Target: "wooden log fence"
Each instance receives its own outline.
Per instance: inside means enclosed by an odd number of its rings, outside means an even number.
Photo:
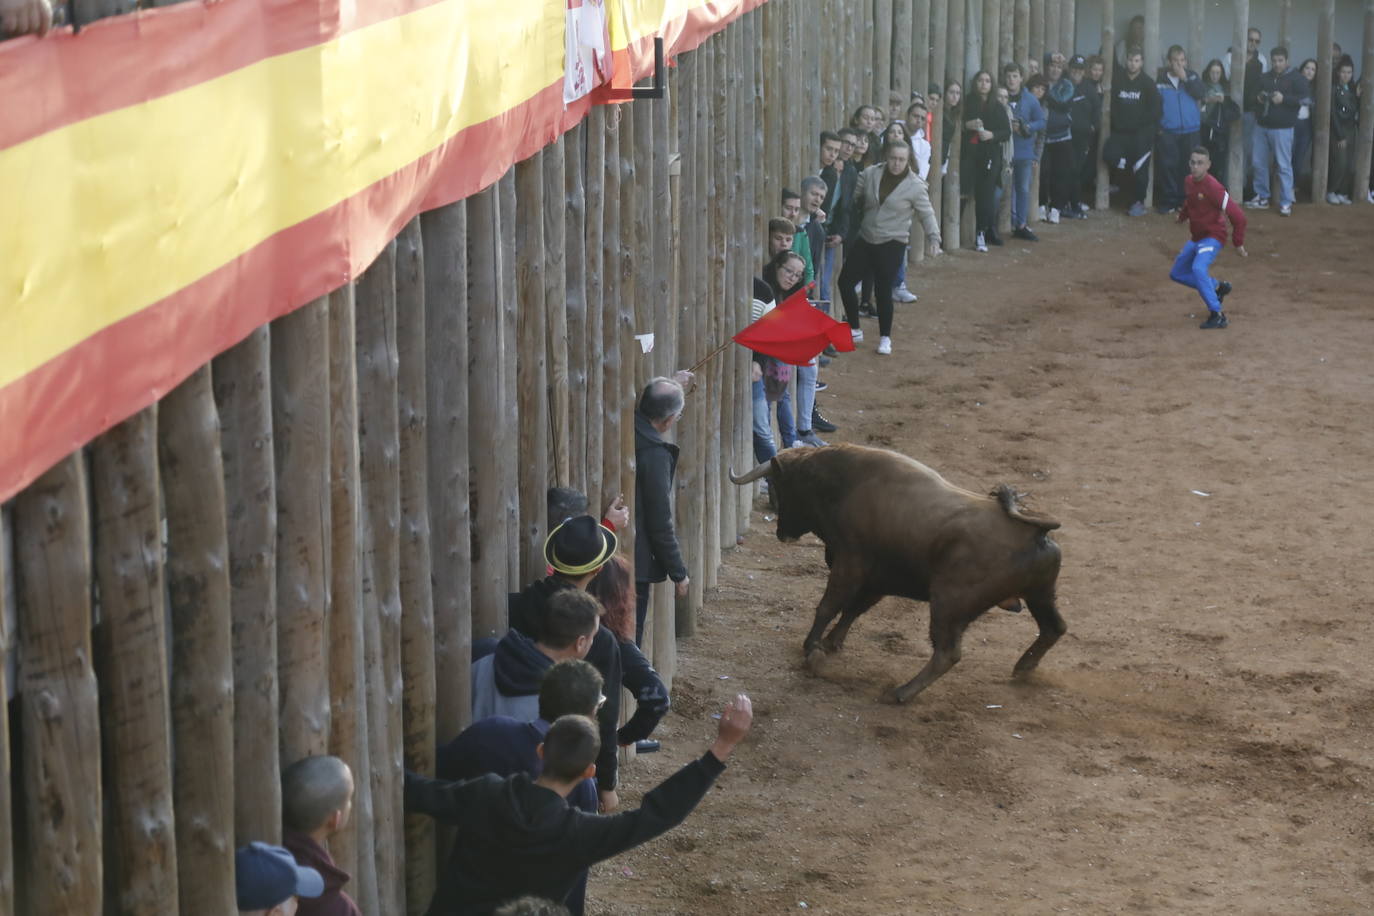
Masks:
[[[0,577],[14,582],[0,597],[0,671],[0,734],[0,805],[0,914],[232,912],[232,849],[250,840],[281,840],[281,767],[306,754],[335,753],[355,772],[354,819],[329,844],[364,914],[424,912],[445,845],[428,819],[403,817],[402,767],[433,772],[436,747],[469,724],[472,641],[505,631],[507,595],[543,572],[546,487],[559,484],[585,491],[596,513],[620,493],[635,507],[634,404],[647,380],[694,364],[748,321],[750,281],[763,261],[766,221],[778,212],[779,190],[816,171],[817,133],[843,125],[855,107],[957,80],[968,93],[969,68],[1092,50],[1077,32],[1099,24],[1109,94],[1118,11],[1114,0],[768,0],[692,50],[678,52],[663,97],[601,108],[480,192],[412,219],[358,279],[251,333],[150,406],[58,463],[3,508]],[[668,582],[653,587],[646,650],[671,684],[680,640],[711,633],[700,611],[717,582],[722,560],[749,527],[753,490],[731,486],[723,470],[752,464],[750,359],[733,346],[703,365],[673,435],[681,450],[674,510],[692,584],[681,600]],[[948,249],[960,247],[959,123],[933,106],[931,188]],[[1355,191],[1364,195],[1374,141],[1374,0],[1365,0]],[[1311,9],[1285,5],[1281,32],[1318,31],[1322,49],[1334,37],[1333,0]],[[1326,191],[1329,97],[1316,95],[1314,195]],[[1203,3],[1190,0],[1191,29],[1168,37],[1187,46],[1194,69],[1203,65]],[[1161,0],[1145,0],[1148,67],[1159,64]],[[1239,123],[1233,129],[1229,184],[1239,196],[1245,172]],[[1244,48],[1251,0],[1233,0],[1233,47]],[[1108,206],[1108,178],[1098,151],[1097,207]],[[947,171],[939,169],[943,134],[956,134]],[[632,516],[621,549],[632,557],[637,520]],[[1329,83],[1330,55],[1318,52],[1320,85]]]

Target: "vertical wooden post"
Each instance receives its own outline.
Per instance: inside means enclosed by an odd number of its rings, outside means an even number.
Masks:
[[[1187,48],[1189,67],[1201,73],[1207,62],[1204,49],[1207,4],[1206,0],[1189,0],[1189,28]]]
[[[502,390],[499,405],[502,411],[503,429],[507,431],[507,450],[501,465],[507,540],[507,592],[521,588],[521,537],[519,491],[520,467],[508,459],[518,448],[520,426],[518,384],[519,294],[518,289],[516,243],[518,217],[514,168],[505,173],[497,184],[501,218],[500,240],[499,281],[501,293],[500,312],[504,339],[510,343],[502,364]],[[502,605],[504,625],[507,604],[503,597]]]
[[[930,82],[940,79],[939,74],[932,76],[931,57],[931,6],[932,0],[914,0],[912,15],[911,44],[912,89],[927,96]],[[931,171],[938,171],[939,150],[932,144],[932,159],[935,166]]]
[[[1046,52],[1045,17],[1045,4],[1051,0],[1030,0],[1028,34],[1028,61],[1033,60],[1038,64],[1043,73],[1043,59]],[[1032,210],[1036,209],[1037,202],[1033,197],[1031,201]]]
[[[157,408],[146,408],[96,439],[91,450],[96,579],[100,589],[102,620],[95,630],[106,784],[110,794],[107,828],[113,841],[107,866],[113,872],[110,890],[119,913],[159,915],[177,906],[176,847],[173,810],[171,753],[159,494],[156,453]],[[78,754],[94,754],[95,747],[75,748]]]
[[[1105,210],[1110,207],[1110,172],[1101,155],[1111,131],[1112,86],[1115,60],[1114,0],[1102,0],[1102,31],[1101,48],[1104,61],[1103,80],[1101,85],[1102,103],[1097,147],[1093,152],[1096,158],[1097,175],[1094,204],[1096,209]],[[1233,98],[1237,91],[1233,86]]]
[[[1045,53],[1067,53],[1060,47],[1061,33],[1061,0],[1046,0],[1045,5],[1046,22],[1045,27]]]
[[[0,794],[0,916],[15,916],[15,897],[13,825],[11,744],[9,738],[8,700],[10,693],[7,662],[13,641],[6,621],[13,610],[8,607],[8,582],[10,563],[9,513],[6,509],[0,508],[0,786],[5,788]]]
[[[1016,12],[1017,0],[1000,0],[1000,14],[998,36],[998,56],[999,70],[1001,65],[1016,59],[1014,54]]]
[[[643,262],[636,261],[638,205],[642,192],[638,185],[640,153],[640,122],[649,116],[646,108],[632,103],[621,105],[622,119],[618,132],[619,190],[618,199],[620,206],[617,294],[614,309],[608,309],[607,319],[614,324],[619,355],[619,378],[614,401],[607,404],[608,412],[616,415],[619,433],[617,493],[635,493],[635,447],[633,411],[639,391],[636,381],[643,365],[638,342],[634,338],[639,297],[646,286],[647,277],[641,282]],[[637,513],[632,511],[627,538],[632,544]],[[605,494],[605,502],[612,494]]]
[[[329,752],[347,762],[355,776],[354,813],[347,828],[330,838],[330,853],[338,865],[354,877],[349,891],[364,912],[376,912],[379,907],[368,730],[360,538],[362,533],[356,355],[356,314],[354,285],[349,283],[329,294],[330,447],[330,571],[331,591],[329,629],[331,716]]]
[[[514,341],[507,340],[501,316],[500,258],[499,251],[502,215],[495,185],[467,198],[468,326],[471,330],[469,388],[470,436],[483,446],[471,449],[473,511],[471,515],[475,535],[472,583],[472,638],[497,637],[504,633],[507,614],[507,498],[503,465],[512,465],[508,435],[500,406],[503,388],[503,364]]]
[[[546,411],[549,416],[548,483],[569,486],[571,464],[569,362],[567,308],[568,288],[565,256],[567,211],[558,202],[564,201],[565,163],[565,139],[560,137],[543,150],[544,245],[545,261],[542,271],[546,337]],[[544,510],[534,513],[541,527],[545,523]]]
[[[704,468],[707,520],[705,527],[704,564],[704,588],[714,587],[718,578],[722,544],[721,499],[723,477],[721,473],[722,447],[721,427],[724,384],[724,363],[718,359],[708,364],[707,412],[706,425],[688,433],[702,437],[705,445]],[[704,317],[707,322],[702,339],[709,348],[723,332],[723,307],[728,293],[725,287],[727,237],[729,222],[724,208],[711,208],[712,222],[708,254],[711,296]],[[728,52],[722,35],[718,34],[711,39],[714,47],[711,120],[714,136],[713,149],[728,149],[727,124],[729,67]],[[736,167],[719,155],[712,158],[709,195],[703,199],[724,199],[727,192],[728,170]],[[890,7],[884,30],[888,33],[888,56],[884,57],[886,78],[890,80]],[[798,167],[789,172],[789,181],[798,181],[802,170]],[[891,85],[885,81],[881,86],[884,97]],[[885,96],[880,103],[886,105]]]
[[[962,147],[962,123],[947,125],[947,129],[954,131],[943,189],[942,238],[945,247],[950,250],[958,249],[961,237],[960,162]],[[957,80],[962,86],[965,100],[971,97],[972,89],[962,71],[964,62],[964,22],[965,6],[963,0],[948,0],[948,23],[946,83]]]
[[[214,360],[212,372],[215,400],[219,411],[227,512],[232,622],[234,705],[234,846],[258,839],[274,843],[280,840],[280,773],[278,743],[278,709],[276,579],[277,534],[276,485],[271,398],[270,329],[266,324]]]
[[[656,224],[653,263],[654,282],[651,290],[652,320],[655,341],[653,374],[669,375],[678,367],[678,343],[675,302],[677,288],[674,276],[678,219],[675,213],[676,193],[672,185],[677,166],[676,157],[677,142],[675,114],[678,101],[678,70],[670,71],[665,90],[666,97],[653,106],[653,191],[649,214]]]
[[[601,391],[602,410],[601,431],[601,495],[592,499],[603,505],[623,491],[620,479],[621,463],[621,416],[633,408],[621,402],[621,373],[623,369],[617,310],[623,292],[620,285],[621,183],[621,144],[630,142],[625,139],[627,127],[625,105],[620,105],[608,114],[605,135],[604,182],[605,204],[603,208],[601,329],[602,355]]]
[[[888,93],[892,91],[892,0],[872,0],[872,45],[872,92],[870,96],[872,103],[882,108],[884,114],[888,109]],[[788,173],[786,181],[796,181],[798,176]],[[789,6],[794,7],[799,4],[794,3]],[[719,47],[716,54],[720,54]]]
[[[983,0],[965,0],[964,19],[964,70],[970,75],[982,68],[982,39],[984,4]]]
[[[604,263],[604,227],[606,164],[607,106],[594,106],[584,125],[585,154],[583,160],[585,179],[585,229],[584,238],[585,266],[586,324],[583,359],[586,367],[585,491],[594,501],[608,490],[603,483],[604,417],[602,355],[603,339]],[[687,66],[693,54],[679,57],[679,67]],[[635,512],[633,494],[626,494],[627,502]]]
[[[893,35],[891,81],[892,89],[899,93],[903,100],[903,116],[911,98],[912,82],[912,57],[916,49],[903,38],[912,34],[913,0],[893,0],[891,34]]]
[[[544,518],[548,483],[549,420],[546,384],[546,351],[544,291],[544,242],[543,153],[537,153],[515,166],[517,209],[515,213],[516,245],[516,275],[519,299],[516,355],[518,379],[513,393],[519,403],[518,475],[521,567],[519,576],[511,582],[511,590],[542,577],[545,566],[542,549],[545,532]]]
[[[407,913],[400,857],[405,847],[401,811],[402,728],[400,559],[399,554],[400,495],[397,344],[396,339],[396,242],[391,241],[356,282],[356,351],[360,453],[360,490],[362,509],[362,606],[364,617],[364,662],[379,901],[382,913]]]
[[[1277,44],[1286,47],[1290,47],[1292,18],[1292,0],[1279,0],[1278,5],[1279,22],[1277,33]],[[1298,62],[1290,61],[1290,67],[1296,67]],[[1318,48],[1323,47],[1319,41]],[[1329,41],[1326,47],[1329,47]]]
[[[879,92],[886,92],[887,86],[879,83],[877,79],[877,40],[876,5],[880,0],[858,0],[858,21],[862,27],[862,37],[859,43],[860,52],[858,58],[860,65],[860,102],[879,105],[885,109],[886,99],[879,99]],[[790,43],[783,46],[790,47]]]
[[[990,72],[994,78],[994,90],[1000,82],[999,65],[1000,32],[1001,16],[1001,0],[982,0],[983,5],[982,36],[982,67]]]
[[[10,560],[9,514],[7,510],[0,509],[0,786],[5,788],[0,794],[0,916],[15,916],[15,897],[13,825],[11,744],[9,738],[8,700],[10,693],[7,664],[13,639],[6,622],[13,609],[7,607]]]
[[[1070,57],[1077,53],[1076,24],[1076,0],[1061,0],[1060,28],[1061,42],[1061,50],[1065,55]]]
[[[1145,30],[1144,45],[1144,74],[1153,80],[1162,64],[1163,56],[1160,35],[1161,0],[1144,0]],[[1145,170],[1148,183],[1148,191],[1144,201],[1147,206],[1153,206],[1158,188],[1158,182],[1155,177],[1158,164],[1158,157],[1153,155],[1150,164]],[[1239,60],[1243,61],[1243,56],[1237,56]],[[1245,48],[1243,43],[1237,48]]]
[[[566,443],[564,448],[568,456],[568,477],[565,484],[588,493],[587,468],[589,362],[587,356],[587,223],[584,181],[587,128],[585,119],[564,136],[565,151],[563,189],[565,225],[565,310],[567,331],[566,348],[568,364],[567,387],[577,395],[570,400]]]
[[[930,171],[929,194],[937,218],[943,227],[945,216],[950,209],[944,203],[948,193],[942,167],[945,134],[950,131],[956,132],[953,136],[955,140],[950,147],[950,160],[958,159],[958,122],[946,122],[945,113],[947,109],[943,92],[941,102],[933,113],[931,142],[933,163]],[[930,80],[942,83],[942,89],[947,89],[951,77],[947,67],[947,44],[949,0],[931,0],[932,17],[930,32],[931,55],[929,65]],[[942,242],[949,241],[951,237],[942,229]],[[954,239],[957,248],[957,227]]]
[[[733,99],[737,150],[751,149],[751,135],[757,123],[754,59],[756,48],[751,39],[750,23],[742,22],[732,35],[736,42],[740,78],[747,90]],[[734,346],[730,348],[735,381],[736,417],[732,427],[735,431],[734,460],[737,466],[750,466],[752,457],[752,385],[750,373],[751,357],[742,347]],[[758,158],[740,152],[741,168],[735,173],[732,199],[742,203],[744,218],[731,223],[734,236],[730,246],[732,252],[748,252],[759,234],[749,203],[754,200]],[[733,334],[749,322],[748,307],[753,266],[747,258],[735,256],[730,261],[733,270],[730,282],[734,321],[726,333]],[[753,487],[737,487],[723,480],[736,507],[736,541],[749,529]],[[812,134],[817,143],[823,124],[818,115]],[[820,72],[816,78],[823,84],[830,77]],[[812,27],[811,31],[821,40],[821,29]]]
[[[161,400],[158,407],[159,462],[167,529],[166,577],[171,623],[171,715],[174,752],[174,803],[180,912],[232,912],[235,900],[233,873],[234,827],[234,714],[231,612],[225,483],[219,418],[214,401],[210,365],[205,365]]]
[[[680,283],[677,318],[680,363],[694,364],[701,347],[696,331],[696,317],[704,297],[701,287],[703,274],[697,228],[701,219],[698,173],[705,163],[698,137],[699,117],[705,85],[704,46],[679,57],[678,138],[681,170],[679,181],[681,254]],[[675,518],[676,528],[690,576],[694,582],[700,573],[696,565],[699,555],[694,537],[701,516],[699,499],[685,499],[677,502]],[[767,69],[776,51],[770,35],[775,13],[766,5],[756,13],[766,27],[761,50],[761,77],[770,86],[773,74]],[[673,617],[676,637],[694,634],[695,619],[689,599],[675,602]],[[694,462],[680,460],[677,472],[678,489],[693,479],[698,469]],[[699,379],[697,391],[686,399],[683,422],[697,417],[702,388]],[[765,124],[773,122],[769,110],[777,106],[765,105],[762,114]],[[763,146],[761,150],[770,166],[777,159]],[[666,634],[659,632],[656,636],[656,648]],[[684,455],[691,455],[684,441]]]
[[[426,400],[428,409],[427,472],[431,538],[431,572],[434,621],[436,737],[439,742],[450,741],[470,720],[471,701],[470,670],[472,630],[471,593],[472,562],[469,508],[470,466],[468,379],[467,205],[461,201],[422,214],[421,223],[424,249],[425,323]]]
[[[101,759],[89,747],[101,733],[97,684],[91,664],[91,538],[86,478],[81,451],[73,452],[14,498],[13,511],[19,643],[19,712],[23,737],[22,755],[25,849],[16,867],[24,871],[29,911],[36,914],[96,914],[102,912],[103,871],[101,818],[102,806]]]
[[[1371,185],[1371,160],[1374,156],[1374,0],[1364,0],[1363,61],[1361,68],[1360,113],[1358,125],[1358,139],[1356,143],[1353,194],[1356,200],[1368,192]]]
[[[1249,21],[1250,0],[1234,0],[1233,36],[1231,46],[1235,49],[1233,57],[1233,77],[1231,81],[1231,98],[1239,109],[1243,109],[1244,99],[1244,67]],[[1227,180],[1228,191],[1234,200],[1243,200],[1247,166],[1243,136],[1242,119],[1237,119],[1231,126]]]
[[[661,237],[655,218],[655,177],[654,122],[658,108],[666,106],[666,100],[646,100],[632,104],[636,110],[633,122],[633,156],[630,162],[634,177],[634,196],[629,205],[633,228],[632,237],[627,237],[622,265],[630,273],[625,282],[633,287],[633,298],[628,303],[622,295],[622,313],[630,322],[623,330],[622,342],[626,361],[623,413],[630,414],[641,387],[656,374],[654,363],[663,355],[645,354],[634,335],[658,331],[655,321],[658,275],[655,271],[657,245]],[[636,470],[633,420],[622,423],[622,435],[626,434],[622,471],[622,485],[628,492],[633,490]],[[633,544],[638,520],[632,511],[625,538]],[[652,624],[653,610],[651,606],[646,626]]]
[[[1014,14],[1013,59],[1022,66],[1023,72],[1027,71],[1030,57],[1030,44],[1029,35],[1031,12],[1031,0],[1014,0]]]
[[[1319,9],[1317,47],[1318,51],[1316,57],[1318,65],[1316,84],[1312,88],[1315,104],[1310,114],[1313,133],[1312,146],[1313,165],[1311,194],[1313,203],[1324,203],[1329,181],[1330,129],[1333,79],[1331,49],[1333,40],[1335,13],[1335,0],[1323,0]]]
[[[766,25],[762,47],[764,84],[763,129],[767,141],[761,150],[768,179],[766,192],[776,197],[787,180],[783,152],[784,142],[775,139],[783,136],[782,125],[786,112],[781,101],[784,83],[781,79],[778,27],[781,17],[779,5],[764,5],[761,11]],[[702,73],[697,78],[699,92],[704,82],[704,60],[709,42],[698,47],[693,54]],[[777,213],[777,200],[773,199],[768,213]],[[694,122],[700,115],[694,105],[692,116]]]
[[[408,770],[430,776],[434,775],[437,740],[435,721],[435,630],[431,576],[431,530],[428,505],[427,438],[425,255],[418,216],[397,235],[396,295],[397,413],[398,417],[400,513],[399,546],[400,646],[404,764]],[[404,817],[405,888],[408,913],[420,916],[430,904],[435,882],[435,832],[433,819],[421,814]]]
[[[278,679],[280,686],[280,754],[284,765],[307,755],[327,752],[330,696],[324,654],[328,592],[324,536],[329,529],[328,299],[324,296],[277,320],[272,327],[272,402],[277,483],[278,547],[277,581]]]

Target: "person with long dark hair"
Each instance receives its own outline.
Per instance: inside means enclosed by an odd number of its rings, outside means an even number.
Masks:
[[[1225,184],[1229,152],[1229,140],[1230,126],[1240,115],[1240,109],[1230,97],[1230,83],[1221,60],[1215,58],[1208,62],[1201,75],[1203,97],[1200,130],[1200,143],[1208,149],[1211,163],[1210,174]]]
[[[1334,84],[1332,88],[1330,151],[1330,191],[1327,195],[1327,202],[1334,204],[1353,204],[1354,150],[1356,142],[1360,102],[1353,85],[1354,65],[1349,56],[1345,55],[1338,61],[1334,70]]]
[[[971,189],[975,204],[976,232],[975,250],[986,252],[988,244],[1001,245],[1002,241],[996,234],[996,186],[1002,170],[1002,145],[1010,136],[1010,125],[1005,109],[993,94],[994,80],[988,71],[981,70],[973,76],[971,92],[966,100],[963,115],[963,143],[960,166],[961,187]]]
[[[635,608],[636,594],[630,562],[617,552],[587,585],[587,592],[599,600],[604,608],[602,624],[614,634],[618,642],[621,655],[621,685],[636,699],[636,712],[617,732],[618,744],[623,747],[634,744],[638,753],[647,753],[659,750],[659,743],[649,738],[672,704],[666,686],[637,644]]]

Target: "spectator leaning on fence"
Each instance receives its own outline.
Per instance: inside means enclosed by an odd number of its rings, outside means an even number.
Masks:
[[[349,874],[335,864],[327,849],[328,839],[348,825],[353,806],[354,778],[349,766],[339,757],[321,755],[307,757],[293,763],[282,772],[283,843],[299,864],[311,867],[321,875],[325,888],[319,896],[300,901],[298,916],[360,916],[360,909],[342,888],[350,879]]]
[[[1010,61],[1003,68],[1003,79],[1008,92],[1008,100],[1012,113],[1011,131],[1013,139],[1011,220],[1013,237],[1028,241],[1038,241],[1038,237],[1029,228],[1031,182],[1036,156],[1036,136],[1045,129],[1046,122],[1045,115],[1036,97],[1023,86],[1023,71],[1019,64]]]

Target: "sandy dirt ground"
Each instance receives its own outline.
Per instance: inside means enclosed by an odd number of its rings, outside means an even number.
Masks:
[[[982,493],[1002,481],[1030,494],[1028,504],[1061,520],[1060,609],[1070,629],[1028,684],[1010,680],[1011,666],[1036,633],[1029,615],[990,610],[966,633],[962,663],[906,707],[879,704],[878,693],[913,676],[929,655],[926,605],[888,598],[857,622],[844,651],[811,676],[802,669],[800,646],[827,576],[820,542],[779,543],[760,502],[744,545],[729,553],[693,639],[683,641],[663,750],[624,771],[626,803],[708,746],[717,709],[737,689],[753,696],[757,725],[713,791],[683,827],[595,870],[589,911],[596,914],[929,913],[1368,913],[1374,910],[1374,647],[1371,503],[1374,496],[1374,207],[1299,207],[1291,220],[1252,212],[1248,261],[1228,250],[1214,273],[1234,281],[1229,330],[1199,332],[1201,301],[1166,275],[1187,229],[1157,215],[1127,222],[1119,213],[1043,229],[1042,242],[945,257],[910,278],[921,301],[898,309],[892,358],[875,356],[876,324],[864,321],[870,340],[832,365],[821,409],[844,428],[830,440],[893,448],[931,465],[952,482]]]

